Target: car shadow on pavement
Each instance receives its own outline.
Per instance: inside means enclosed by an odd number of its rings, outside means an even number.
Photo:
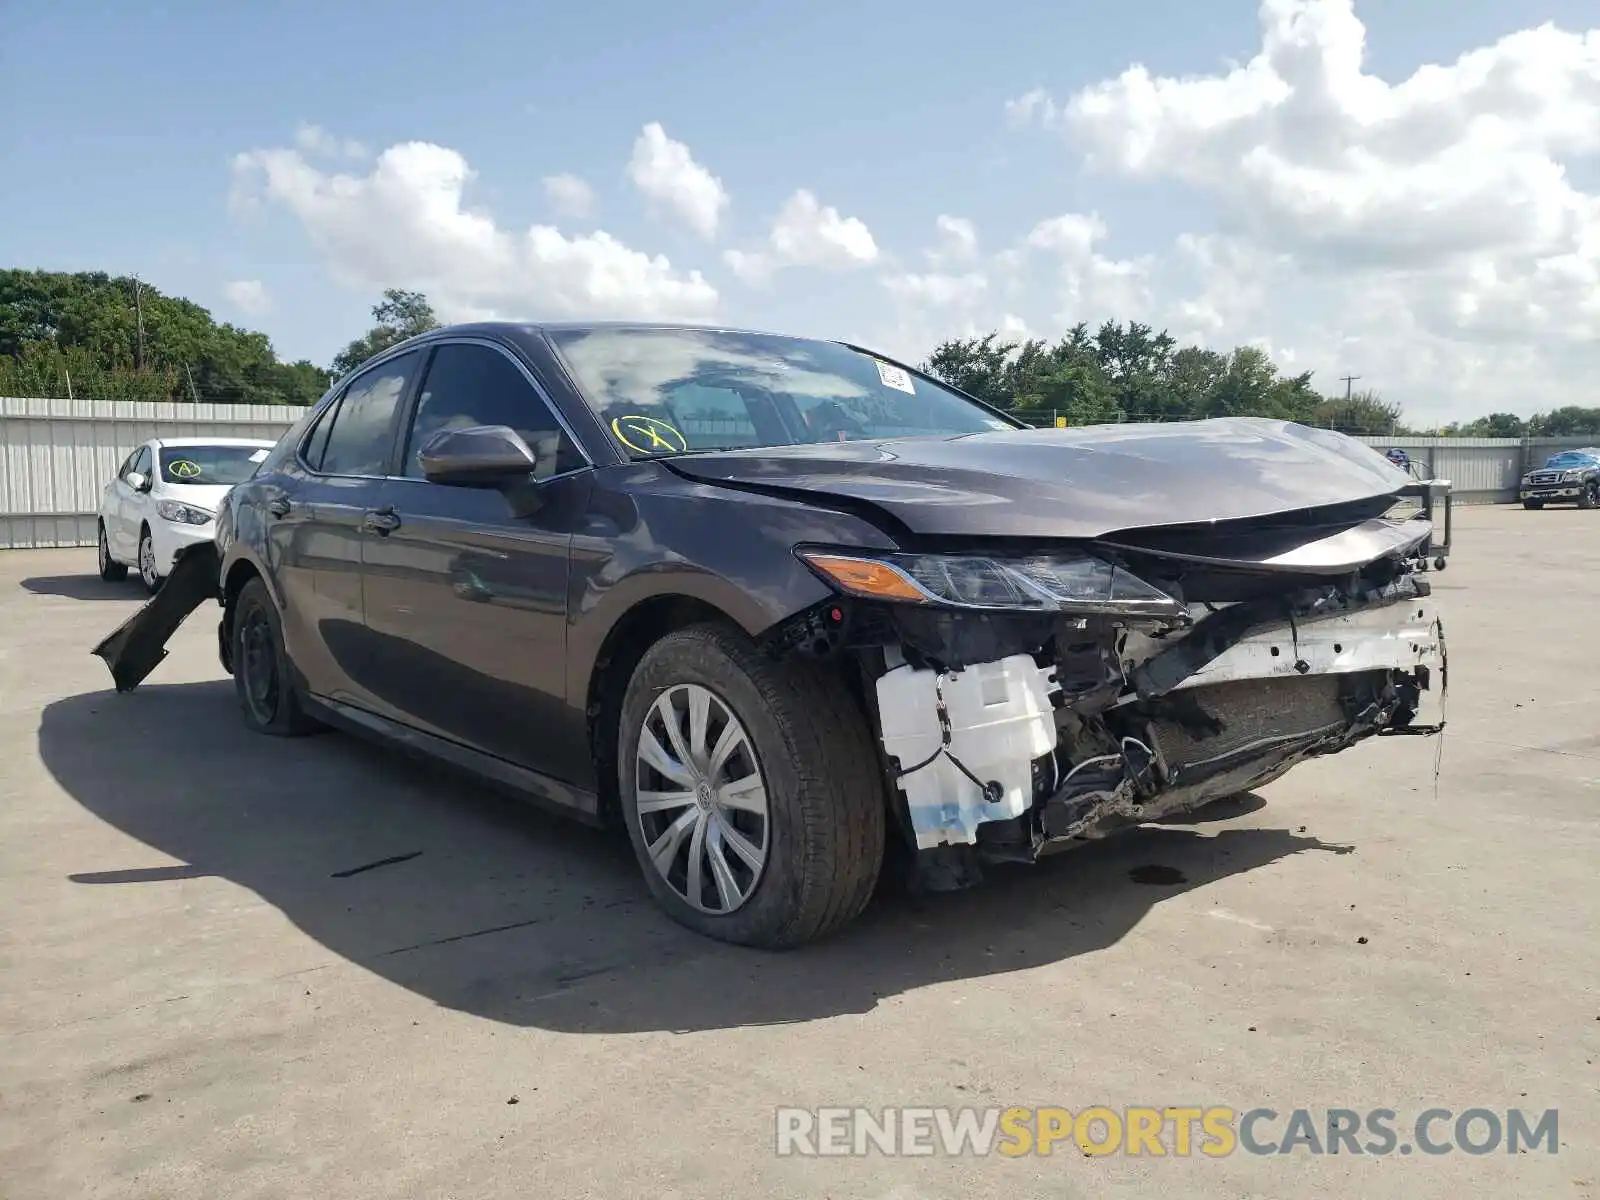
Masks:
[[[67,793],[94,815],[175,860],[155,869],[86,862],[74,883],[113,890],[216,876],[249,889],[332,953],[445,1007],[502,1022],[577,1032],[686,1031],[803,1021],[871,1010],[884,998],[929,985],[1046,965],[1113,945],[1164,898],[1307,851],[1350,852],[1282,829],[1146,827],[1034,866],[996,870],[981,888],[921,897],[888,885],[856,924],[822,943],[780,955],[726,946],[684,931],[653,907],[625,839],[549,815],[440,768],[414,762],[341,733],[287,741],[249,733],[238,716],[230,680],[82,694],[51,703],[43,712],[38,745],[43,763]],[[166,947],[168,956],[206,952],[203,941]],[[1237,811],[1253,811],[1261,802],[1247,796]]]
[[[20,581],[20,587],[36,595],[60,597],[79,600],[106,600],[135,601],[149,598],[135,579],[116,582],[106,582],[97,574],[28,577]]]

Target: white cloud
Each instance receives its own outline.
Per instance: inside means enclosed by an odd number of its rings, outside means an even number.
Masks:
[[[1151,255],[1125,261],[1102,254],[1097,248],[1109,233],[1105,221],[1096,213],[1067,213],[1039,222],[1026,237],[1023,247],[1012,252],[1013,258],[1026,251],[1042,252],[1055,261],[1055,278],[1052,289],[1057,309],[1052,318],[1063,329],[1084,320],[1093,323],[1111,316],[1118,320],[1135,319],[1147,314],[1151,305],[1150,282],[1154,261]]]
[[[809,267],[827,270],[845,270],[872,264],[879,259],[879,249],[867,225],[856,217],[843,217],[835,207],[822,205],[812,192],[801,188],[790,197],[773,222],[765,248],[751,252],[728,250],[723,259],[734,273],[748,282],[762,282],[776,271],[790,267]]]
[[[1021,126],[1036,122],[1049,126],[1054,124],[1059,116],[1059,107],[1048,91],[1042,88],[1036,88],[1006,103],[1005,110],[1008,122],[1014,126]]]
[[[1431,405],[1459,412],[1583,401],[1593,390],[1578,350],[1600,339],[1600,194],[1583,190],[1569,167],[1600,150],[1600,28],[1577,34],[1549,24],[1516,32],[1444,64],[1425,65],[1396,83],[1364,71],[1366,30],[1348,0],[1265,0],[1260,6],[1263,45],[1247,63],[1214,74],[1161,77],[1138,64],[1061,102],[1038,90],[1008,104],[1008,117],[1061,129],[1097,167],[1134,180],[1171,181],[1201,194],[1218,214],[1219,228],[1181,241],[1174,265],[1194,268],[1199,292],[1170,306],[1177,325],[1212,336],[1296,343],[1302,364],[1317,346],[1320,384],[1351,366],[1412,411]],[[1461,390],[1443,395],[1440,380]]]
[[[988,282],[984,274],[973,272],[961,276],[939,273],[916,274],[912,273],[886,276],[883,281],[886,288],[893,294],[902,299],[937,306],[949,306],[978,299],[987,290]]]
[[[729,197],[720,180],[696,161],[685,144],[671,139],[659,123],[652,122],[644,127],[635,142],[628,170],[631,181],[649,201],[679,218],[694,232],[709,241],[715,237],[722,213],[729,203]]]
[[[323,157],[359,159],[367,157],[369,152],[364,144],[356,140],[338,138],[319,126],[312,124],[303,124],[297,129],[295,140],[297,147],[306,154]]]
[[[501,228],[490,215],[467,207],[464,196],[474,173],[455,150],[425,142],[407,142],[386,148],[366,174],[324,173],[296,149],[267,149],[237,155],[234,164],[236,193],[249,202],[276,204],[296,217],[338,281],[368,291],[395,285],[424,290],[445,319],[554,316],[691,319],[708,315],[716,309],[717,292],[698,270],[679,271],[665,257],[634,250],[604,231],[570,237],[549,225],[535,225],[522,232]]]
[[[936,218],[936,227],[940,236],[939,246],[928,252],[929,258],[937,263],[969,261],[978,254],[978,239],[975,224],[969,219],[941,214]]]
[[[1095,243],[1106,237],[1107,227],[1098,214],[1068,213],[1039,222],[1030,233],[1026,242],[1031,247],[1056,253],[1069,258],[1082,258],[1091,255]]]
[[[574,218],[585,218],[592,215],[595,207],[595,196],[592,188],[584,179],[569,173],[562,173],[544,177],[542,184],[547,198],[557,215]]]
[[[270,311],[273,306],[272,298],[262,281],[252,279],[232,281],[225,284],[223,288],[224,295],[234,307],[249,315],[258,316]]]

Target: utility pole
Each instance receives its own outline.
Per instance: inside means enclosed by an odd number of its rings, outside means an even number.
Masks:
[[[62,368],[69,400],[74,399],[69,367],[65,356],[61,351],[59,345],[59,329],[51,329],[51,335],[54,349]]]
[[[185,371],[187,375],[193,401],[198,405],[199,399],[189,364],[185,360]]]
[[[1352,386],[1353,382],[1362,377],[1351,375],[1347,375],[1339,378],[1346,383],[1346,400],[1348,404],[1352,398]]]
[[[136,311],[137,338],[136,353],[136,369],[143,372],[145,359],[145,348],[144,329],[142,319],[142,286],[139,278],[134,276],[134,295]]]

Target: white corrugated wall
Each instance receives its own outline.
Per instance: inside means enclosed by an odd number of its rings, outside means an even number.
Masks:
[[[305,410],[299,406],[195,404],[0,397],[0,548],[94,545],[95,523],[101,492],[127,454],[138,444],[152,437],[208,436],[277,439]]]

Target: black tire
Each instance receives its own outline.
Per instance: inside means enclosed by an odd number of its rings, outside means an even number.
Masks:
[[[142,526],[140,532],[137,553],[140,580],[148,593],[153,595],[159,591],[165,578],[155,573],[154,560],[153,539],[148,526]]]
[[[1523,507],[1527,510],[1540,510],[1543,506],[1544,501],[1530,500],[1524,500]]]
[[[296,675],[284,647],[280,614],[263,580],[255,578],[246,583],[235,600],[231,628],[231,651],[235,689],[247,725],[254,731],[275,736],[301,736],[317,731],[322,725],[305,712],[297,687]]]
[[[128,567],[124,564],[117,562],[111,557],[105,528],[103,522],[97,522],[97,557],[100,580],[107,582],[121,582],[127,579]]]
[[[700,933],[730,943],[776,949],[795,947],[837,930],[859,915],[871,898],[884,858],[886,815],[881,771],[867,716],[841,680],[811,663],[776,663],[731,627],[707,624],[672,632],[650,648],[634,671],[622,705],[617,767],[623,820],[646,881],[658,903],[678,922]],[[703,687],[745,730],[766,794],[765,862],[743,902],[725,912],[702,912],[679,895],[650,858],[638,806],[638,750],[644,725],[660,695],[682,684]]]
[[[1600,507],[1600,481],[1591,481],[1585,488],[1578,500],[1579,509],[1591,510]]]

